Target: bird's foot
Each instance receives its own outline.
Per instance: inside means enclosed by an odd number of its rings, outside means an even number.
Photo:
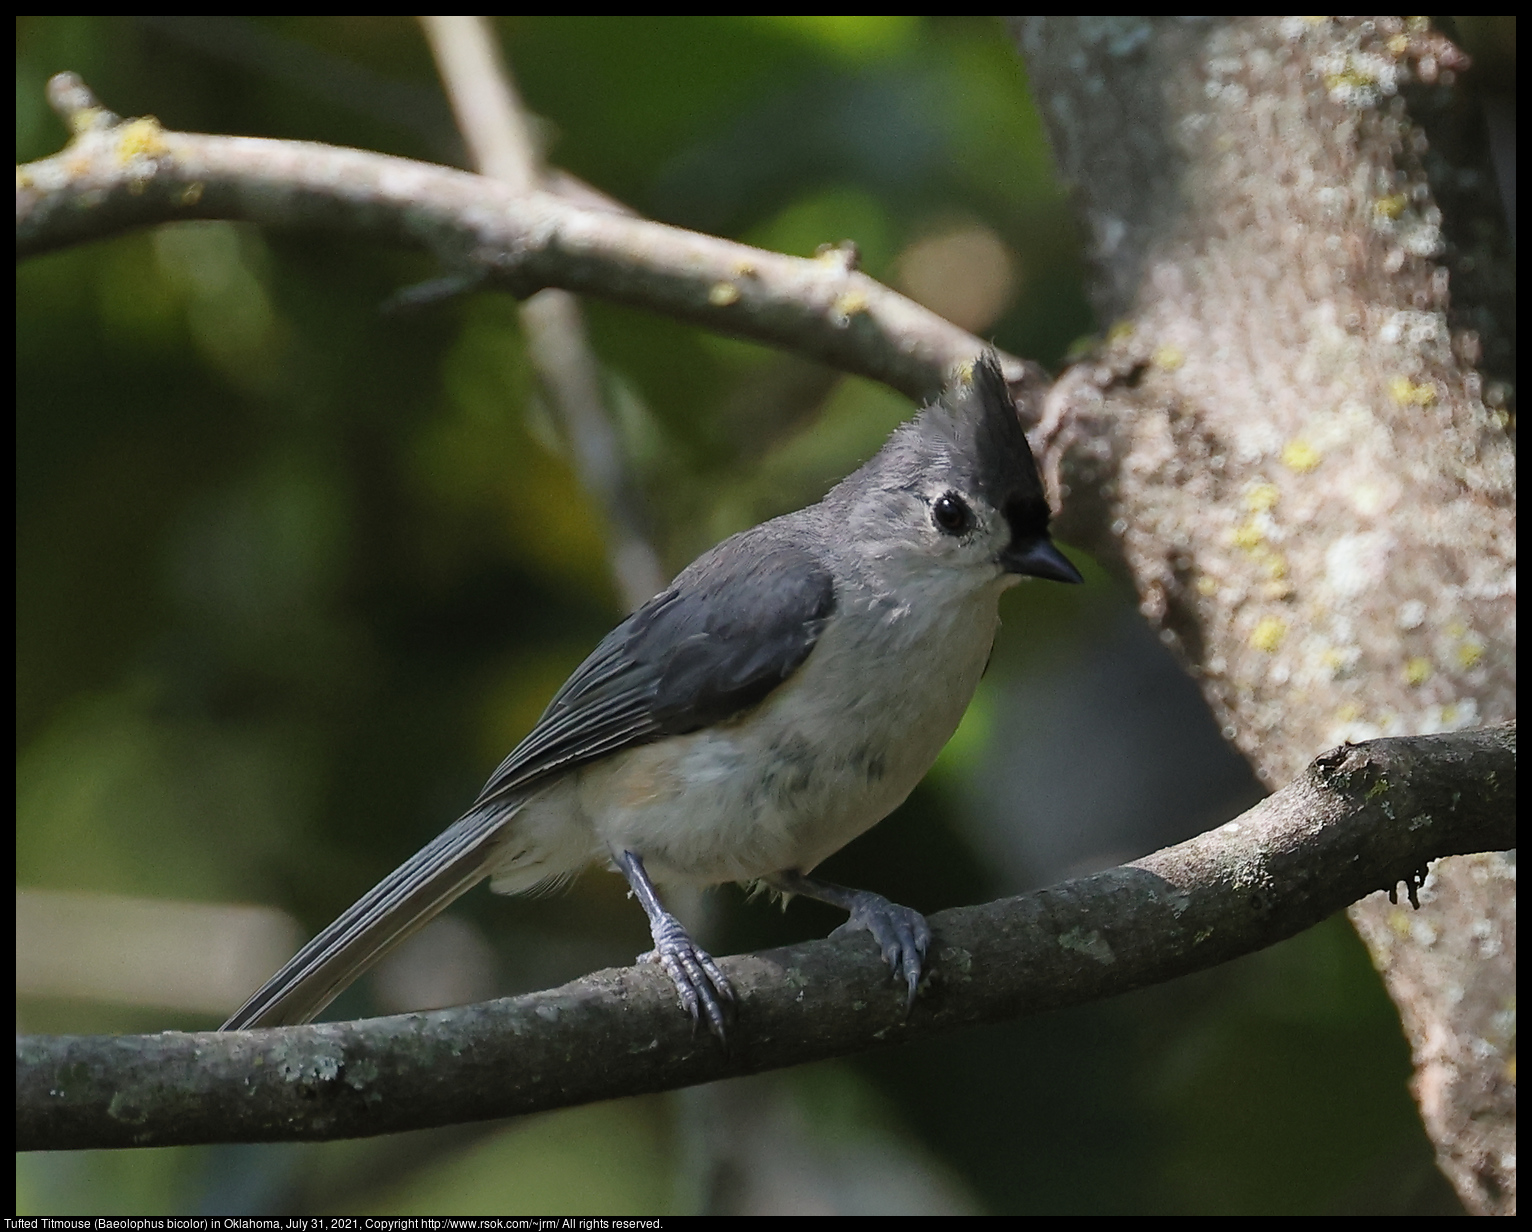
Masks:
[[[667,912],[657,918],[650,928],[656,949],[638,957],[638,961],[658,963],[672,981],[683,1009],[691,1016],[694,1033],[702,1015],[706,1016],[709,1031],[726,1045],[725,1025],[733,1010],[735,998],[731,985],[711,956],[695,944],[679,921]]]
[[[841,904],[849,910],[849,919],[830,934],[833,938],[864,930],[871,933],[896,981],[902,978],[908,987],[906,1012],[912,1009],[932,933],[922,913],[892,902],[880,895],[867,891],[849,891],[851,901]]]

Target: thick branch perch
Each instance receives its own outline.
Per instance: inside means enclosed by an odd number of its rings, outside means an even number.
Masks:
[[[952,365],[972,359],[985,343],[851,267],[842,248],[816,259],[796,258],[614,212],[582,207],[551,193],[518,191],[482,176],[373,153],[300,142],[177,133],[148,117],[124,121],[99,106],[76,76],[62,73],[50,82],[50,99],[77,134],[64,152],[17,168],[17,258],[167,222],[207,218],[350,232],[430,250],[453,270],[472,273],[522,299],[551,286],[669,315],[712,330],[778,347],[882,382],[919,401],[938,393]],[[1040,371],[1018,359],[1002,357],[1012,386],[1041,381]]]
[[[909,1019],[876,950],[866,938],[823,941],[724,960],[741,1002],[727,1057],[709,1037],[692,1038],[665,976],[650,967],[602,971],[548,992],[431,1013],[250,1032],[104,1037],[18,1037],[17,1146],[25,1150],[343,1138],[494,1118],[688,1085],[850,1053],[948,1030],[1092,1001],[1200,970],[1287,939],[1376,890],[1411,883],[1432,858],[1509,847],[1515,840],[1515,728],[1509,725],[1449,735],[1387,739],[1331,750],[1296,780],[1233,822],[1129,865],[1027,895],[935,915],[932,972]]]

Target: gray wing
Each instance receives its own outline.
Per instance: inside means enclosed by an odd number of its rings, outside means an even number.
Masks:
[[[539,782],[625,747],[699,729],[733,716],[759,703],[808,657],[836,603],[833,578],[811,553],[746,533],[724,542],[689,567],[670,588],[647,603],[610,633],[562,686],[533,730],[496,770],[468,813],[384,879],[303,948],[223,1025],[224,1031],[308,1021],[360,974],[488,874],[503,823]]]
[[[731,717],[759,703],[806,659],[836,605],[833,578],[812,554],[800,548],[767,543],[748,533],[725,541],[685,571],[673,586],[647,603],[609,634],[557,693],[536,726],[489,779],[475,807],[515,795],[551,773],[625,747],[695,730]]]

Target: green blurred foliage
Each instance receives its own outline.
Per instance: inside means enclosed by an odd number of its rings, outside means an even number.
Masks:
[[[335,1213],[386,1215],[494,1214],[504,1211],[579,1216],[596,1210],[609,1215],[675,1214],[671,1178],[674,1174],[669,1118],[661,1101],[632,1099],[524,1118],[494,1131],[426,1176],[406,1178],[401,1184],[379,1189],[361,1209],[348,1205]]]
[[[222,223],[185,223],[28,261],[18,268],[18,882],[29,886],[280,904],[317,929],[454,816],[567,673],[621,614],[604,556],[605,529],[539,399],[510,300],[483,293],[401,318],[378,314],[392,291],[439,274],[428,259],[341,236],[274,234]],[[874,275],[893,278],[902,248],[954,219],[983,222],[1011,248],[1020,277],[1010,310],[985,331],[1007,349],[1053,364],[1090,325],[1071,226],[1019,65],[999,25],[968,18],[621,17],[503,18],[498,29],[553,161],[653,216],[797,254],[853,238]],[[805,1071],[791,1088],[809,1120],[879,1143],[916,1142],[993,1211],[1330,1210],[1379,1168],[1418,1177],[1424,1143],[1403,1089],[1408,1067],[1393,1015],[1350,932],[1338,923],[1209,977],[1095,1007]],[[17,1211],[32,1213],[618,1212],[689,1209],[676,1100],[648,1099],[390,1142],[19,1157]],[[58,18],[18,20],[17,160],[50,155],[66,136],[42,100],[49,74],[74,69],[121,115],[154,114],[172,128],[326,141],[455,163],[462,153],[418,28],[405,18]],[[873,450],[910,408],[888,391],[634,311],[591,303],[590,330],[667,565],[675,569],[725,534],[816,497]],[[826,871],[930,910],[991,896],[993,883],[949,825],[943,783],[983,753],[993,708],[980,705],[931,784]],[[561,900],[464,900],[502,952],[509,989],[568,978],[646,948],[644,925],[615,878],[593,872]],[[726,889],[715,896],[723,951],[821,935],[840,920],[808,903],[783,916]],[[216,1025],[123,1008],[23,1005],[26,1030],[117,1030]],[[1000,658],[1046,654],[1050,636],[1081,636],[1076,596],[1030,593],[1029,638]],[[365,983],[332,1008],[336,1017],[372,1009]],[[1382,1210],[1401,1188],[1377,1184]]]

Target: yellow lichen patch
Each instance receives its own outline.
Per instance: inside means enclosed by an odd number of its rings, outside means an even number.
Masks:
[[[1265,534],[1256,521],[1252,520],[1232,530],[1232,540],[1235,546],[1247,552],[1253,552],[1264,543]]]
[[[1432,666],[1428,658],[1420,656],[1410,658],[1406,663],[1404,669],[1406,682],[1413,686],[1417,686],[1429,679],[1432,673]]]
[[[832,307],[832,313],[843,322],[848,321],[853,316],[867,311],[869,306],[867,298],[861,291],[846,291],[836,298]]]
[[[844,271],[849,272],[859,268],[861,261],[860,248],[855,241],[847,239],[837,243],[822,243],[816,248],[815,259],[837,267]]]
[[[1320,451],[1311,443],[1300,438],[1295,438],[1284,446],[1281,457],[1284,465],[1295,473],[1304,474],[1311,472],[1318,466],[1322,458]]]
[[[1273,579],[1284,579],[1288,573],[1288,562],[1282,553],[1273,551],[1265,557],[1262,563],[1269,577]]]
[[[1218,593],[1219,587],[1218,582],[1213,578],[1207,575],[1201,575],[1196,582],[1196,589],[1201,596],[1209,598],[1213,597]]]
[[[716,307],[724,307],[734,304],[740,297],[740,291],[733,283],[725,281],[715,282],[709,289],[708,296],[709,303]]]
[[[1396,219],[1403,214],[1408,204],[1408,197],[1403,194],[1393,194],[1376,200],[1374,204],[1374,211],[1379,217],[1391,220]]]
[[[1348,702],[1337,709],[1337,720],[1343,724],[1355,723],[1362,717],[1363,711],[1357,704]]]
[[[71,113],[69,120],[70,125],[74,133],[81,134],[91,131],[97,127],[105,111],[99,107],[85,107]]]
[[[1257,513],[1270,510],[1276,506],[1280,499],[1280,491],[1274,484],[1266,483],[1257,483],[1245,495],[1245,506],[1250,512]]]
[[[1107,332],[1107,342],[1112,343],[1123,341],[1133,336],[1136,327],[1133,321],[1124,319],[1113,324]]]
[[[1151,356],[1151,361],[1154,366],[1164,371],[1175,371],[1184,365],[1186,358],[1185,354],[1178,348],[1167,344],[1156,347]]]
[[[1417,383],[1406,376],[1400,375],[1390,379],[1388,386],[1389,394],[1398,405],[1411,405],[1426,406],[1435,402],[1436,392],[1432,385]]]
[[[1352,66],[1344,71],[1326,75],[1324,79],[1327,90],[1331,92],[1348,91],[1375,86],[1377,82],[1377,77],[1363,68]]]
[[[146,116],[126,122],[118,129],[116,150],[119,161],[125,164],[140,158],[158,157],[168,152],[168,148],[164,140],[162,127],[154,117]]]
[[[1474,667],[1483,658],[1484,648],[1482,644],[1473,640],[1468,640],[1459,644],[1456,650],[1456,654],[1459,662],[1464,669]]]
[[[752,278],[757,276],[758,272],[756,265],[752,261],[745,259],[739,259],[734,264],[733,269],[736,276],[744,278]]]
[[[1389,39],[1386,44],[1388,52],[1396,58],[1403,58],[1409,50],[1410,42],[1409,38],[1403,34],[1397,34]]]
[[[1288,631],[1286,623],[1277,617],[1265,617],[1257,624],[1250,637],[1250,645],[1258,650],[1268,653],[1273,653],[1280,648]]]

